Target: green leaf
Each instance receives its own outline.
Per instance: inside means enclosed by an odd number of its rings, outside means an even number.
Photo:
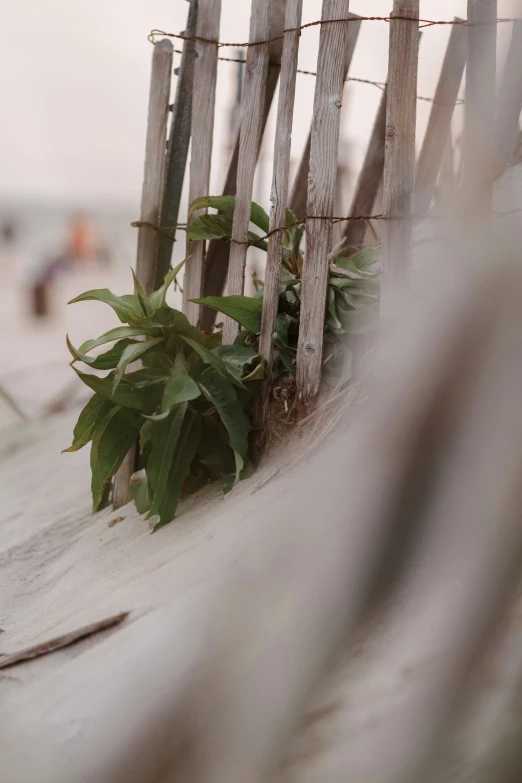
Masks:
[[[349,334],[362,334],[376,329],[378,324],[379,314],[379,309],[378,305],[372,305],[361,309],[342,312],[339,312],[340,321],[344,330]]]
[[[157,328],[147,327],[133,327],[128,326],[124,327],[117,327],[105,333],[96,339],[89,340],[82,344],[78,350],[79,353],[87,353],[94,348],[104,344],[125,338],[141,336],[161,336],[161,332]]]
[[[337,314],[334,289],[328,286],[327,297],[327,316],[326,321],[328,325],[333,329],[341,329],[341,324],[338,318]]]
[[[260,360],[256,367],[252,369],[250,373],[249,373],[241,379],[245,383],[257,380],[263,380],[265,373],[265,366],[264,362]]]
[[[116,296],[108,289],[97,289],[88,291],[69,301],[68,304],[71,304],[83,301],[99,301],[107,304],[113,308],[120,321],[127,323],[134,316],[141,316],[141,309],[137,299],[129,296],[121,297]]]
[[[186,411],[179,435],[176,441],[176,448],[171,461],[166,488],[161,498],[155,495],[153,507],[148,517],[158,514],[160,519],[154,528],[154,532],[158,529],[172,520],[175,515],[184,483],[189,475],[191,464],[197,451],[201,430],[201,418],[190,411]],[[156,425],[164,427],[166,425]]]
[[[194,220],[190,226],[187,235],[190,240],[208,240],[226,238],[230,238],[232,234],[232,217],[225,215],[217,214],[219,215],[202,215]]]
[[[187,411],[187,403],[185,402],[175,407],[170,414],[166,423],[151,423],[151,449],[147,464],[148,478],[152,490],[154,494],[154,500],[151,510],[151,516],[155,513],[159,513],[156,509],[157,504],[162,504],[168,485],[168,479],[172,460],[176,450],[182,424]]]
[[[232,217],[225,215],[219,214],[217,215],[203,215],[195,219],[188,231],[188,238],[192,240],[206,240],[231,238],[232,234]],[[247,234],[248,243],[261,249],[266,251],[268,246],[266,241],[254,232],[248,231]]]
[[[166,303],[166,295],[169,288],[190,256],[184,259],[174,268],[170,270],[165,277],[163,285],[149,296],[149,302],[153,312],[162,307],[165,307]]]
[[[178,354],[175,359],[175,363],[165,387],[161,407],[162,412],[170,411],[174,405],[184,402],[188,402],[200,396],[200,392],[196,382],[188,375],[182,355]]]
[[[186,369],[182,354],[178,354],[164,390],[161,406],[161,413],[146,417],[151,421],[160,421],[166,419],[170,413],[171,409],[177,404],[190,401],[199,397],[201,393],[196,383],[189,375]]]
[[[261,327],[261,319],[263,306],[262,301],[245,296],[232,295],[219,297],[212,296],[191,300],[196,303],[201,304],[223,313],[238,322],[242,326],[255,334],[259,334]]]
[[[83,373],[73,367],[73,369],[84,383],[90,388],[115,404],[140,411],[148,412],[151,406],[149,390],[148,386],[137,386],[124,377],[115,392],[113,392],[113,382],[115,373],[111,372],[107,377],[101,378],[95,375]]]
[[[130,483],[130,494],[135,503],[136,509],[139,514],[143,514],[149,511],[151,504],[147,474],[144,468],[131,476]]]
[[[200,356],[204,363],[212,366],[223,378],[240,387],[243,388],[242,382],[236,378],[233,374],[229,372],[225,363],[222,358],[213,351],[211,351],[202,345],[185,336],[181,335],[181,339],[193,348],[196,353]]]
[[[141,309],[141,311],[144,316],[148,316],[152,313],[152,309],[149,303],[148,298],[143,289],[141,284],[136,275],[134,269],[131,269],[134,284],[134,288],[135,294],[139,302]]]
[[[164,341],[164,338],[158,337],[142,342],[140,342],[127,346],[123,351],[113,379],[113,387],[112,392],[115,393],[117,388],[123,377],[126,367],[131,363],[147,352],[156,345]]]
[[[380,260],[381,252],[379,248],[372,248],[359,251],[355,254],[348,257],[342,256],[336,257],[332,268],[335,274],[356,279],[374,278],[380,275],[380,270],[372,271],[370,268]]]
[[[260,359],[259,355],[254,348],[247,346],[235,345],[220,345],[215,347],[212,352],[220,357],[224,362],[228,370],[236,379],[241,379],[244,373],[244,367],[256,359]]]
[[[103,396],[96,392],[90,399],[81,412],[76,425],[73,431],[73,444],[62,452],[73,452],[79,450],[91,440],[97,423],[102,420],[113,406],[113,403],[109,401]]]
[[[189,210],[189,214],[200,209],[213,208],[229,215],[233,215],[235,204],[235,196],[207,196],[198,198],[191,203]],[[251,206],[250,221],[263,231],[266,234],[269,230],[269,217],[265,210],[257,203],[252,202]]]
[[[241,460],[236,458],[237,478],[247,456],[248,444],[248,433],[250,429],[250,422],[241,409],[234,388],[209,367],[198,380],[198,384],[204,395],[215,407],[228,433],[230,444]],[[239,467],[240,460],[242,465]]]
[[[139,412],[116,406],[114,406],[96,429],[93,441],[92,477],[91,486],[94,510],[98,509],[103,497],[104,490],[108,482],[117,471],[126,455],[137,437],[143,422]]]

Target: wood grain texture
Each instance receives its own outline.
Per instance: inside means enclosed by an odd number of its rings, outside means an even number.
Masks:
[[[418,162],[415,183],[414,210],[416,215],[423,215],[429,211],[442,161],[454,110],[461,84],[467,57],[467,29],[459,23],[452,27],[434,98],[426,131]],[[454,21],[461,21],[457,16]]]
[[[243,102],[242,106],[235,208],[233,218],[229,265],[226,290],[228,295],[239,295],[243,294],[248,232],[255,169],[261,136],[263,107],[268,66],[268,44],[264,43],[249,48],[245,69]],[[249,42],[261,41],[269,37],[269,0],[252,0],[252,5]],[[225,316],[223,328],[223,344],[232,344],[239,331],[238,323]]]
[[[512,162],[518,134],[520,114],[522,110],[522,20],[513,23],[512,36],[507,58],[499,88],[498,105],[497,133],[496,137],[498,148],[497,174],[499,174]]]
[[[188,154],[191,131],[193,84],[194,80],[194,64],[196,52],[196,42],[192,40],[185,40],[179,70],[167,148],[167,156],[160,224],[162,226],[176,226],[178,222],[179,210]],[[154,289],[160,287],[170,267],[176,232],[174,228],[169,235],[163,233],[158,236],[158,246]],[[190,4],[185,34],[193,37],[196,33],[198,9],[198,0],[190,0]]]
[[[308,186],[309,164],[311,140],[311,131],[309,132],[292,187],[290,199],[290,209],[296,214],[298,218],[303,218],[306,213]],[[353,21],[348,26],[346,41],[345,66],[344,79],[346,79],[350,68],[361,25],[361,21]],[[357,15],[353,13],[346,13],[342,16],[355,19]]]
[[[271,199],[270,232],[285,225],[288,196],[288,185],[294,105],[300,34],[298,30],[285,33],[282,56],[279,97],[277,114]],[[254,426],[257,430],[262,427],[266,418],[272,370],[273,348],[272,340],[278,308],[281,262],[283,247],[283,231],[277,231],[268,238],[268,245],[259,351],[266,361],[266,375],[262,388],[261,398],[256,406],[254,416]],[[285,29],[300,27],[302,14],[302,0],[288,0],[285,19]]]
[[[203,287],[205,296],[217,296],[222,295],[225,288],[228,270],[230,245],[222,240],[213,240],[209,244],[205,260],[204,278]],[[258,155],[279,77],[283,42],[282,39],[276,39],[268,44],[269,61],[265,92],[265,98],[263,106],[261,134],[258,147]],[[270,0],[269,11],[270,37],[280,35],[284,28],[285,9],[287,0]],[[239,128],[222,195],[236,195],[237,172],[240,132]],[[207,332],[211,332],[216,316],[216,311],[203,307],[201,322],[202,329]]]
[[[390,21],[390,38],[384,179],[384,211],[385,219],[383,237],[383,276],[382,287],[383,305],[386,312],[388,295],[404,278],[410,266],[411,252],[411,216],[415,163],[415,144],[419,35],[418,22],[403,21],[397,18]],[[392,17],[419,17],[419,0],[394,0]]]
[[[141,221],[157,225],[159,220],[166,156],[166,136],[172,67],[173,47],[169,40],[163,39],[154,45],[150,89],[147,125],[146,146],[140,217]],[[138,229],[138,238],[136,274],[146,293],[150,293],[154,289],[156,249],[158,233],[148,226],[143,226]]]
[[[172,43],[168,39],[163,39],[154,45],[152,64],[148,113],[144,173],[141,205],[140,220],[158,226],[162,193],[166,154],[166,133],[170,92],[173,51]],[[136,275],[147,295],[153,291],[155,279],[155,267],[158,232],[147,226],[141,226],[138,230],[138,240],[136,270]],[[135,444],[123,462],[114,479],[113,507],[117,509],[131,500],[130,489],[130,478],[136,468],[137,448]],[[135,368],[128,367],[128,372]]]
[[[350,210],[350,216],[372,214],[382,180],[384,168],[387,102],[387,87],[382,95],[374,125],[372,130],[365,158],[357,182]],[[343,234],[344,246],[358,248],[363,244],[368,227],[366,221],[347,221]]]
[[[465,207],[471,221],[477,221],[491,213],[492,206],[496,151],[494,146],[496,106],[496,86],[497,0],[468,0],[468,60],[466,73],[464,155],[464,193]]]
[[[332,215],[335,201],[335,190],[346,43],[349,22],[339,21],[321,27],[312,125],[308,190],[307,215],[311,217]],[[323,339],[329,256],[332,238],[332,224],[330,220],[311,220],[306,224],[306,260],[303,268],[300,330],[297,357],[297,391],[299,399],[306,405],[315,397],[319,390],[322,369]],[[322,20],[343,19],[348,11],[347,0],[323,0]]]
[[[194,71],[194,78],[197,88],[193,94],[192,117],[192,138],[189,193],[189,204],[198,197],[209,195],[211,166],[213,143],[214,117],[218,54],[217,45],[199,39],[196,43],[196,59]],[[186,261],[183,290],[183,310],[192,324],[196,325],[199,319],[200,306],[188,300],[201,297],[205,244],[204,240],[192,241],[187,239]],[[221,8],[221,0],[199,0],[198,23],[198,36],[217,40],[219,35]],[[190,214],[187,221],[189,226],[199,215],[204,214],[207,210],[199,210]]]

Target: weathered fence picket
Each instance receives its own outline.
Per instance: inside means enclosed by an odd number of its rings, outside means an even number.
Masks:
[[[443,157],[445,146],[461,84],[467,57],[467,31],[459,18],[455,17],[456,24],[452,27],[423,143],[419,157],[415,181],[414,211],[417,216],[428,212],[433,196]]]
[[[156,228],[159,220],[166,154],[166,137],[173,54],[173,46],[169,40],[163,39],[154,45],[151,74],[143,184],[140,219],[141,224],[138,229],[136,275],[141,285],[148,295],[154,289],[156,252],[158,235]],[[135,470],[137,449],[135,445],[124,460],[115,478],[114,484],[113,503],[115,509],[130,501],[130,477]]]
[[[235,207],[233,218],[231,243],[227,284],[227,295],[243,294],[249,222],[255,169],[262,126],[262,108],[264,103],[266,82],[268,67],[268,43],[261,43],[249,48],[245,69],[243,103],[242,107]],[[269,0],[252,0],[252,5],[249,43],[264,41],[269,38]],[[229,344],[233,342],[238,333],[238,323],[228,317],[224,317],[223,342]]]
[[[468,55],[465,98],[464,189],[466,209],[474,221],[491,214],[493,201],[493,182],[495,174],[495,155],[494,142],[496,110],[496,38],[497,0],[468,0]]]
[[[411,215],[414,182],[418,55],[419,47],[419,24],[414,20],[419,18],[419,0],[394,0],[390,32],[384,182],[383,283],[381,290],[386,310],[388,293],[403,279],[410,265],[412,228]]]
[[[300,219],[304,218],[306,213],[311,138],[311,131],[310,129],[299,163],[292,187],[289,206],[296,216]],[[346,17],[354,20],[349,24],[346,43],[345,65],[344,80],[347,78],[353,57],[354,52],[360,30],[361,22],[354,13],[346,13]]]
[[[267,260],[266,265],[261,329],[259,345],[259,351],[266,361],[266,376],[260,401],[256,411],[254,426],[259,429],[265,421],[268,402],[268,394],[271,375],[273,350],[272,337],[275,327],[279,297],[280,271],[283,246],[283,231],[279,230],[285,225],[288,196],[288,185],[295,93],[300,31],[294,29],[285,33],[283,47],[275,141],[271,200],[272,204],[269,229],[272,233],[268,240]],[[302,12],[302,0],[287,0],[285,23],[285,29],[300,27]]]
[[[323,0],[322,21],[329,22],[321,26],[311,140],[306,232],[307,256],[303,269],[300,329],[297,357],[297,391],[299,399],[305,406],[316,396],[320,385],[323,349],[323,337],[329,258],[332,236],[332,222],[327,216],[332,216],[335,199],[335,186],[346,44],[348,21],[330,21],[345,19],[349,9],[347,0]]]
[[[194,70],[194,81],[198,88],[193,93],[192,110],[192,138],[190,172],[189,203],[197,198],[209,194],[211,162],[212,158],[214,119],[218,51],[216,45],[200,38],[218,39],[219,34],[221,10],[221,0],[199,0],[196,51],[196,58]],[[183,309],[189,320],[194,325],[198,323],[200,306],[189,300],[201,297],[205,242],[201,240],[193,241],[187,240],[187,258],[185,269],[183,292]],[[198,210],[189,215],[188,228],[198,215],[203,214],[207,210]]]
[[[196,42],[189,39],[196,34],[198,7],[198,0],[190,0],[186,29],[184,33],[187,37],[183,44],[183,52],[180,63],[167,148],[167,155],[160,223],[161,227],[172,227],[169,232],[163,232],[159,234],[155,279],[155,289],[161,285],[170,267],[179,214],[179,210],[188,154],[191,130],[193,85],[194,81],[194,64],[196,53]]]
[[[278,37],[282,35],[284,27],[285,10],[287,0],[270,0],[269,7],[269,36],[272,40],[268,44],[268,66],[261,124],[261,131],[257,152],[258,156],[280,73],[282,48],[282,39]],[[205,261],[205,270],[203,288],[205,296],[216,295],[221,295],[225,288],[228,270],[230,248],[229,244],[219,240],[212,240],[209,245]],[[239,127],[223,190],[223,195],[235,196],[236,192],[237,178],[237,167],[239,154],[240,132]],[[201,327],[207,332],[211,331],[217,313],[209,308],[203,308],[201,320]]]

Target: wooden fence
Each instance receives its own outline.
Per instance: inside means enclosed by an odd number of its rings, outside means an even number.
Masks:
[[[321,383],[326,296],[334,219],[342,218],[345,246],[363,246],[370,216],[382,222],[382,263],[381,306],[386,313],[392,290],[403,281],[411,262],[413,218],[428,215],[442,164],[452,177],[451,123],[467,62],[465,121],[462,188],[472,215],[491,213],[493,179],[511,159],[522,105],[522,34],[520,21],[497,19],[497,0],[468,0],[468,19],[419,20],[419,0],[394,0],[389,17],[358,17],[349,13],[349,0],[323,0],[321,19],[301,26],[302,0],[252,0],[249,42],[229,44],[219,41],[221,0],[190,0],[186,32],[178,35],[152,31],[153,56],[145,170],[138,248],[138,277],[146,289],[159,284],[169,265],[177,224],[183,178],[188,175],[190,199],[209,194],[217,65],[224,46],[247,48],[240,126],[222,193],[236,196],[231,241],[186,242],[190,255],[185,274],[183,309],[192,323],[211,330],[214,315],[188,300],[204,295],[243,294],[250,211],[257,158],[278,81],[280,85],[274,148],[270,222],[260,345],[270,379],[272,359],[272,341],[278,304],[280,264],[286,207],[291,207],[306,229],[306,258],[302,274],[301,318],[296,367],[297,396],[305,408],[313,404]],[[361,25],[389,23],[389,68],[375,122],[348,215],[334,216],[339,131],[343,88],[347,80],[364,81],[350,75],[351,60]],[[308,27],[320,26],[320,33],[313,112],[309,137],[292,188],[289,181],[290,147],[300,47]],[[415,146],[417,100],[417,78],[420,38],[441,23],[451,27],[447,48],[418,161]],[[512,41],[497,101],[495,96],[497,23],[513,23]],[[169,141],[166,145],[172,46],[170,38],[180,39],[183,45]],[[239,329],[235,322],[225,317],[223,340],[232,343]],[[261,427],[266,413],[266,393],[255,423]],[[373,215],[377,197],[383,187],[382,215]],[[190,166],[186,167],[190,139],[192,143]],[[493,137],[501,140],[494,148]]]

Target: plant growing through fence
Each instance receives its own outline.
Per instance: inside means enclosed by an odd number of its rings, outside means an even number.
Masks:
[[[185,315],[167,305],[166,294],[184,262],[166,276],[163,287],[147,296],[134,275],[134,294],[118,297],[107,289],[87,291],[71,302],[98,300],[110,305],[123,325],[75,348],[67,338],[74,371],[94,393],[80,415],[74,430],[73,444],[65,451],[76,451],[91,442],[92,497],[94,510],[101,507],[112,479],[135,440],[139,438],[140,464],[131,481],[131,492],[138,511],[159,518],[156,528],[173,520],[179,500],[210,481],[220,479],[226,492],[250,471],[249,442],[252,403],[265,369],[257,348],[263,305],[262,284],[254,297],[240,296],[209,297],[193,301],[211,307],[236,320],[242,328],[233,345],[222,345],[219,331],[209,336],[190,324]],[[332,368],[341,384],[350,380],[351,364],[346,337],[369,330],[375,315],[379,293],[378,249],[368,249],[351,256],[338,255],[330,262],[325,329],[325,367]],[[276,350],[277,377],[295,376],[301,305],[301,274],[304,261],[300,243],[304,232],[293,214],[288,210],[283,247],[279,307],[273,340]],[[231,238],[234,197],[204,197],[192,202],[191,211],[205,207],[220,209],[220,214],[197,217],[190,227],[190,239]],[[268,230],[268,214],[254,202],[251,207],[251,222],[265,234]],[[258,234],[249,232],[249,242],[266,250],[266,241]],[[77,369],[78,362],[95,371],[109,371],[105,377]],[[109,349],[94,357],[90,351],[112,343]],[[130,365],[139,360],[142,368],[126,372]]]

